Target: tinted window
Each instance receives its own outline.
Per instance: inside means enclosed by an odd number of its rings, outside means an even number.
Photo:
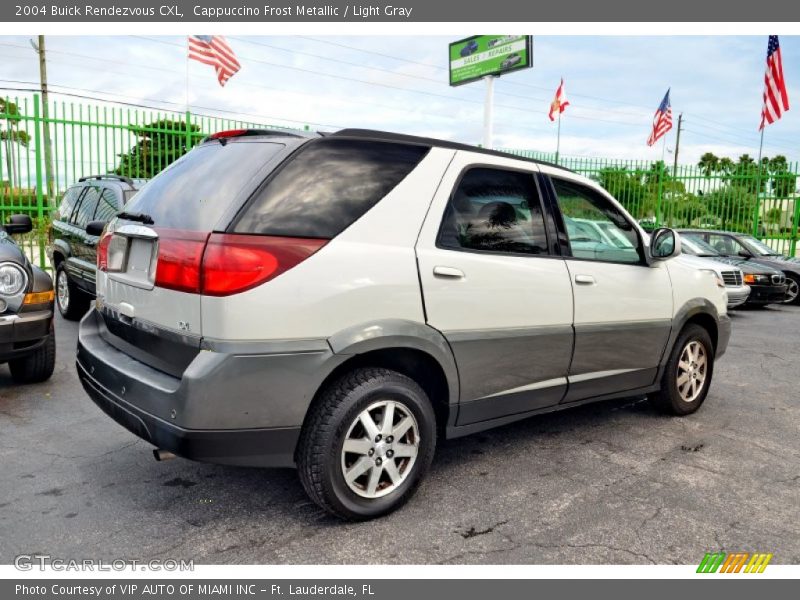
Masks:
[[[179,159],[146,184],[125,207],[127,212],[140,212],[151,216],[156,226],[201,231],[211,231],[236,196],[246,187],[256,185],[253,179],[269,160],[273,158],[284,148],[283,144],[259,141],[252,138],[230,139],[227,143],[213,142],[203,143]]]
[[[101,221],[110,221],[120,210],[119,202],[117,194],[112,190],[108,188],[102,189],[102,191],[94,216],[92,220]]]
[[[429,148],[391,143],[328,138],[308,143],[298,154],[282,167],[248,207],[234,228],[236,232],[300,237],[333,238],[363,215],[408,175],[427,153]]]
[[[464,174],[450,200],[444,216],[437,243],[444,248],[529,254],[547,254],[547,247],[544,225],[538,194],[531,174],[490,168],[473,168]]]
[[[73,216],[72,222],[78,227],[83,228],[92,220],[97,207],[100,195],[100,189],[93,187],[89,187],[80,202]]]
[[[65,221],[69,221],[76,202],[85,188],[77,186],[68,189],[61,200],[55,220]]]
[[[573,257],[610,262],[641,263],[638,236],[633,226],[611,202],[599,192],[589,187],[569,181],[553,178],[553,184],[557,194],[559,206],[563,215]]]

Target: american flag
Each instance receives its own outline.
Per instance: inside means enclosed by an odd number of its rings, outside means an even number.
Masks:
[[[563,77],[556,92],[555,97],[550,106],[549,117],[550,121],[555,121],[554,115],[563,113],[565,109],[569,104],[569,102],[566,98],[564,87]]]
[[[653,126],[652,131],[647,141],[647,146],[652,146],[664,135],[672,128],[672,113],[670,101],[670,90],[668,89],[662,101],[656,111],[653,120]]]
[[[239,70],[241,66],[231,48],[223,36],[191,35],[188,39],[188,58],[214,67],[221,87]]]
[[[777,35],[769,35],[766,63],[766,70],[764,78],[765,88],[763,94],[763,106],[761,114],[761,120],[759,131],[763,130],[766,124],[771,124],[782,117],[782,111],[789,111],[788,96],[783,74],[781,52]]]

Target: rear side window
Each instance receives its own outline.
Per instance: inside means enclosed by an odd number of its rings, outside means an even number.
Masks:
[[[78,199],[85,188],[77,186],[76,187],[72,187],[67,190],[64,195],[59,206],[57,215],[55,216],[55,220],[69,222],[73,210]]]
[[[100,195],[100,190],[95,187],[89,187],[81,200],[73,217],[73,223],[78,227],[85,228],[92,219],[97,208]]]
[[[410,173],[428,152],[428,147],[381,142],[329,138],[310,142],[278,172],[254,198],[233,228],[235,232],[268,235],[331,239],[358,219],[385,196]]]
[[[153,220],[155,226],[198,231],[211,231],[239,193],[248,186],[254,187],[253,179],[268,162],[284,149],[284,144],[260,141],[248,137],[220,142],[203,143],[179,159],[145,185],[130,201],[125,207],[126,212],[148,214]]]

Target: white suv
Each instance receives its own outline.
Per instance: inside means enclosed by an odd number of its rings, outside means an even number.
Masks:
[[[725,293],[714,273],[668,259],[680,253],[680,240],[669,228],[655,232],[650,245],[634,219],[596,183],[560,167],[449,142],[364,130],[309,136],[245,130],[214,134],[151,181],[108,226],[98,247],[97,302],[80,325],[77,366],[83,386],[95,402],[116,421],[157,447],[159,456],[173,454],[200,461],[251,466],[297,466],[305,489],[324,509],[347,519],[366,519],[387,513],[408,500],[431,464],[437,437],[454,438],[537,414],[609,398],[648,394],[658,407],[677,416],[695,412],[709,392],[715,359],[725,351],[730,333]],[[584,237],[564,219],[598,222],[611,238],[628,240],[615,246]]]

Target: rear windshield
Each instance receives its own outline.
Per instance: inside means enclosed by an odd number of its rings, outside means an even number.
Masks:
[[[409,174],[429,151],[429,147],[373,141],[324,138],[309,143],[292,159],[280,169],[261,191],[256,194],[234,227],[235,232],[282,236],[320,238],[331,239],[358,219],[386,195]]]
[[[283,144],[243,138],[230,140],[226,143],[212,142],[202,144],[179,159],[145,185],[124,207],[126,212],[147,214],[152,218],[155,226],[200,231],[211,231],[234,199],[246,185],[255,186],[251,180],[267,162],[285,148]]]

